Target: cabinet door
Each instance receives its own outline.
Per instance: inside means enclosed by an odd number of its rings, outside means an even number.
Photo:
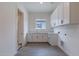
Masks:
[[[43,37],[44,43],[46,41],[47,43],[48,39],[48,34],[46,33],[44,33],[42,39]]]
[[[51,16],[51,21],[50,22],[52,27],[54,27],[54,17],[53,12]]]
[[[43,42],[43,38],[42,37],[43,34],[42,33],[38,33],[38,42]]]
[[[58,23],[58,9],[57,7],[55,11],[54,14],[55,12],[54,17],[55,15],[54,20],[55,26],[56,26],[60,25]]]
[[[54,27],[56,26],[56,11],[54,11],[51,16],[51,26]]]
[[[64,24],[69,24],[69,3],[67,2],[64,3],[64,9],[63,7],[64,11]]]
[[[37,33],[33,33],[32,36],[31,42],[32,41],[33,42],[37,42]]]
[[[59,3],[58,10],[58,19],[59,25],[63,25],[64,20],[63,19],[64,15],[63,11],[64,13],[63,4],[62,2],[60,5]]]

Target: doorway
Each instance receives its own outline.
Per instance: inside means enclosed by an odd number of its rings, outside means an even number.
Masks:
[[[18,48],[19,50],[22,46],[23,41],[24,37],[24,17],[22,16],[24,16],[23,12],[21,12],[18,8],[18,23],[17,27],[18,25],[17,30],[17,42]]]

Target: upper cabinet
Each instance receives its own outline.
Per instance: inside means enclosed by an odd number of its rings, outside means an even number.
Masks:
[[[70,22],[70,8],[69,3],[63,3],[63,24],[69,24]]]
[[[64,13],[62,12],[64,12],[63,3],[59,4],[61,5],[58,5],[57,9],[58,9],[57,13],[58,11],[58,24],[61,25],[63,24],[63,17]]]
[[[52,27],[57,26],[58,26],[58,9],[57,7],[53,13],[52,12],[51,19],[51,23]],[[54,20],[53,21],[53,19],[54,19]]]
[[[68,3],[70,2],[63,2],[65,3],[60,3],[51,15],[51,23],[52,27],[54,27],[67,24],[75,24],[79,23],[79,3],[74,2]]]

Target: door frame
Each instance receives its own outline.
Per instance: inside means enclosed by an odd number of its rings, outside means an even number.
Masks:
[[[23,46],[22,45],[23,42],[19,43],[19,35],[20,35],[22,34],[24,37],[24,13],[18,8],[17,11],[17,49],[19,49]],[[19,21],[21,21],[22,20],[23,24],[21,24],[23,27],[22,26],[23,30],[23,34],[22,32],[21,34],[19,32]],[[19,13],[21,13],[22,17],[22,18],[23,19],[19,19]],[[23,37],[23,39],[24,39],[24,38]]]

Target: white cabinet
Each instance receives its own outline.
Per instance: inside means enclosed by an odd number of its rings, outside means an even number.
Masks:
[[[48,43],[53,46],[57,46],[58,44],[58,35],[54,33],[49,33],[48,36]]]
[[[63,24],[69,24],[70,20],[69,18],[70,16],[70,8],[69,3],[64,3],[63,6]]]
[[[48,42],[48,33],[31,33],[29,34],[28,32],[28,36],[27,41],[30,42]]]
[[[59,4],[55,10],[51,15],[51,21],[52,27],[58,26],[61,25],[61,20],[63,20],[63,4]]]
[[[70,2],[63,2],[65,3],[60,3],[52,14],[51,19],[51,23],[53,27],[54,27],[67,24],[75,24],[79,23],[79,3],[72,2],[68,3]]]
[[[53,13],[52,12],[51,19],[51,23],[53,27],[56,26],[58,26],[58,9],[57,7]]]
[[[55,13],[54,17],[55,15],[55,26],[58,26],[58,8],[56,8]]]
[[[43,42],[48,41],[48,33],[43,33],[42,38],[42,40],[46,40]]]
[[[64,16],[63,17],[64,13],[63,4],[62,2],[57,8],[58,10],[58,25],[62,25],[63,24],[63,20]]]
[[[52,20],[50,22],[52,27],[54,27],[55,22],[54,18],[54,14],[52,12],[50,19]]]

